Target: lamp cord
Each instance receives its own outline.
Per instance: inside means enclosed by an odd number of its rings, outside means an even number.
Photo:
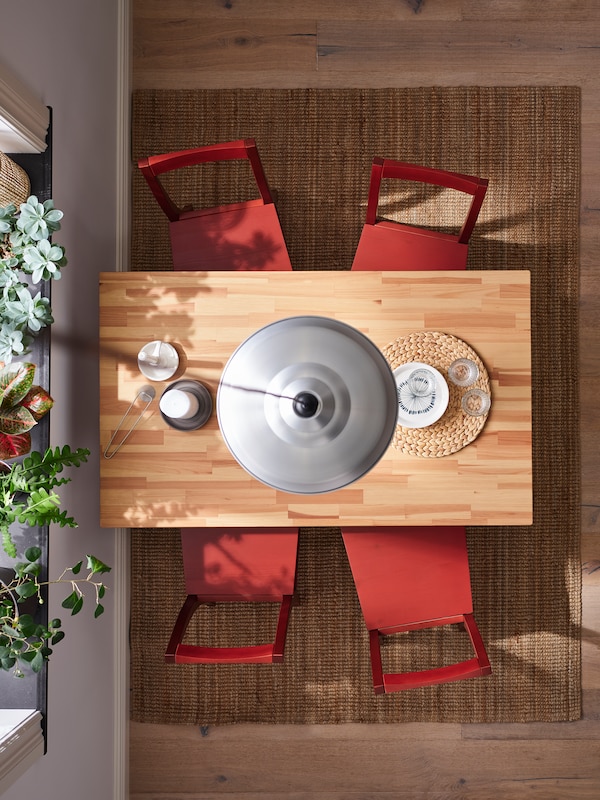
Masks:
[[[294,397],[273,392],[267,390],[242,386],[221,381],[221,385],[233,389],[251,393],[256,393],[273,397],[280,399],[288,399],[301,409],[308,412],[311,407],[307,397],[302,396],[307,393],[301,393]]]

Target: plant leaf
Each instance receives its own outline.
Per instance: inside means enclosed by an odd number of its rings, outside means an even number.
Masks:
[[[49,448],[42,454],[37,451],[32,452],[23,462],[23,466],[24,470],[53,478],[56,474],[61,472],[65,466],[72,466],[79,467],[80,464],[87,461],[87,457],[90,453],[89,449],[79,448],[73,452],[67,444],[63,448],[57,447],[55,449]],[[65,482],[69,480],[65,478]]]
[[[23,569],[23,575],[32,576],[39,576],[42,568],[41,564],[37,563],[30,563],[25,565]]]
[[[74,591],[64,599],[61,606],[67,609],[72,609],[77,601],[79,597],[78,592]]]
[[[94,613],[94,618],[98,618],[100,615],[104,613],[104,607],[102,604],[98,603],[96,606]]]
[[[0,432],[13,436],[28,431],[38,423],[30,411],[22,405],[13,405],[12,407],[4,406],[0,409]]]
[[[30,651],[23,653],[20,657],[23,662],[30,663],[34,660],[36,653],[34,650],[30,650]]]
[[[95,556],[91,555],[87,555],[87,567],[91,570],[92,574],[105,573],[110,572],[111,568]]]
[[[38,673],[40,672],[44,664],[44,656],[40,651],[36,652],[33,660],[32,660],[30,665],[33,672]]]
[[[38,547],[34,546],[29,548],[25,551],[25,557],[30,563],[38,560],[42,554],[42,550]]]
[[[32,386],[36,367],[33,363],[27,362],[18,362],[9,364],[0,369],[0,408],[11,407],[20,401],[27,393]]]
[[[73,606],[71,610],[71,614],[72,616],[78,614],[81,610],[83,606],[84,600],[83,596],[79,596],[77,600]]]
[[[23,621],[21,617],[19,620],[19,626],[24,638],[32,637],[36,635],[36,630],[38,626],[32,621]]]
[[[0,459],[5,460],[15,458],[28,453],[31,448],[31,436],[29,432],[25,432],[17,435],[9,435],[5,433],[0,433]]]
[[[8,527],[2,527],[2,544],[4,552],[11,558],[16,558],[17,554],[16,546],[13,540],[10,532]]]
[[[21,584],[16,587],[15,590],[17,594],[21,599],[25,599],[31,597],[37,593],[37,587],[35,583],[31,581],[26,582]]]
[[[28,410],[37,422],[53,407],[54,402],[52,398],[42,387],[35,385],[30,389],[22,400],[21,405]]]

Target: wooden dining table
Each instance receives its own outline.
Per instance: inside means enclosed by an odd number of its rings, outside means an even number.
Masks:
[[[283,272],[108,272],[100,275],[100,511],[102,527],[191,527],[447,525],[527,525],[533,523],[530,276],[527,270],[362,272],[317,270]],[[158,409],[161,393],[180,378],[203,382],[215,402],[220,378],[229,357],[253,333],[274,321],[300,315],[318,315],[340,320],[363,332],[383,352],[416,333],[432,331],[465,343],[480,357],[488,376],[493,404],[481,430],[474,439],[450,454],[422,457],[393,442],[373,469],[351,485],[326,494],[291,494],[263,484],[246,471],[231,454],[220,430],[215,410],[203,427],[185,432],[168,426]],[[168,380],[151,382],[139,371],[138,354],[143,346],[158,339],[172,344],[179,354],[179,368]],[[138,424],[112,458],[102,456],[126,416],[124,427]],[[156,397],[147,405],[135,399],[144,385],[153,385]]]

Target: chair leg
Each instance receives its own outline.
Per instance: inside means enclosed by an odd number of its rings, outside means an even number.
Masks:
[[[473,614],[465,614],[465,626],[469,635],[473,647],[476,654],[476,658],[480,668],[480,676],[490,675],[492,671],[490,663],[482,637],[474,618]]]
[[[369,634],[370,654],[373,685],[375,694],[382,694],[386,692],[383,672],[379,638],[379,632],[376,630],[370,630]]]
[[[383,673],[379,638],[380,632],[376,630],[370,631],[370,650],[374,690],[375,694],[389,693],[489,675],[492,671],[481,635],[472,614],[465,614],[463,618],[465,626],[475,652],[475,657],[470,659],[447,666],[413,672],[399,673]]]
[[[164,657],[166,663],[189,664],[232,663],[279,663],[283,661],[286,637],[292,601],[292,595],[284,595],[280,607],[274,643],[237,647],[210,647],[181,644],[189,623],[198,606],[207,604],[216,605],[213,601],[204,601],[196,595],[188,595],[177,617]]]
[[[273,654],[272,659],[274,663],[279,663],[283,661],[284,651],[290,614],[293,599],[292,595],[284,595],[281,603],[273,647]]]
[[[170,638],[165,655],[165,661],[168,663],[176,663],[177,650],[183,639],[189,623],[194,613],[200,604],[199,598],[195,595],[188,595],[179,613]]]

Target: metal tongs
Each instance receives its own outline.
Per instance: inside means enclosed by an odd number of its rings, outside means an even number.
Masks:
[[[104,458],[111,459],[120,449],[127,440],[142,418],[147,408],[154,398],[156,393],[152,386],[147,385],[140,389],[122,417],[103,453]],[[113,445],[114,441],[118,434],[122,432],[124,428],[125,421],[132,411],[138,399],[145,403],[139,415],[133,424],[125,433],[119,442]]]

